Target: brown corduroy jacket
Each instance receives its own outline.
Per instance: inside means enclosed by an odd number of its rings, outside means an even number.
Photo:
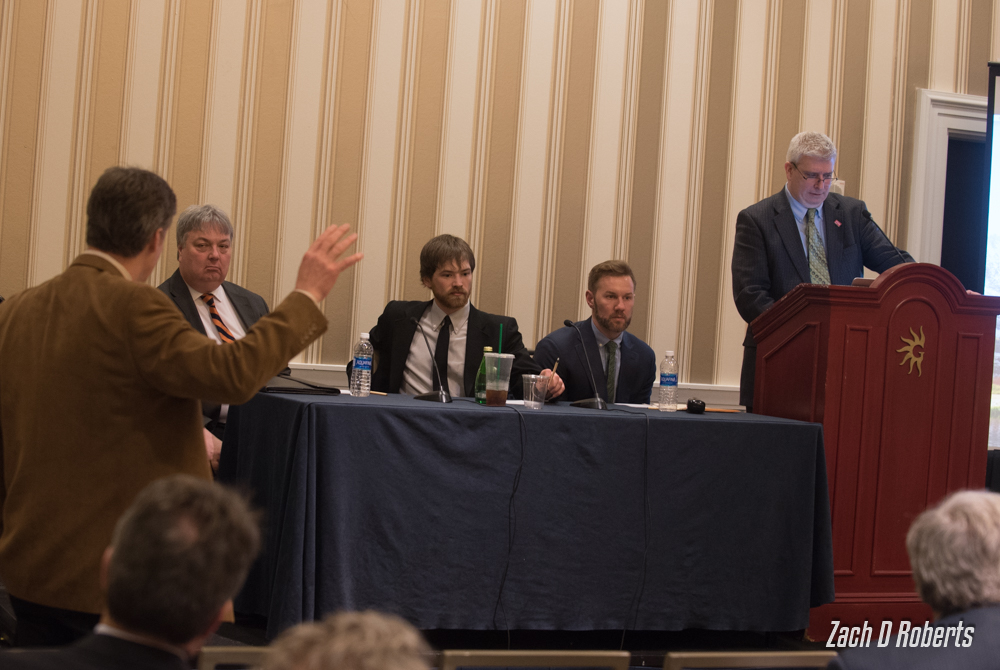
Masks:
[[[220,346],[191,327],[167,296],[149,285],[125,279],[110,262],[94,254],[80,255],[61,276],[11,297],[0,306],[0,481],[0,577],[13,595],[38,604],[86,612],[100,612],[104,601],[99,586],[99,563],[117,520],[140,490],[156,478],[180,472],[210,478],[202,434],[200,399],[235,404],[246,402],[295,355],[326,330],[326,318],[307,296],[294,292],[236,343]]]

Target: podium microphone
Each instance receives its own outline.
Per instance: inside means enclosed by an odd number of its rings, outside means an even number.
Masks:
[[[583,348],[583,353],[590,377],[591,385],[594,397],[575,401],[571,403],[571,406],[607,410],[607,402],[599,396],[589,359],[586,349],[586,345],[579,329],[573,321],[566,319],[564,322],[564,326],[574,328],[577,333]]]
[[[867,209],[863,209],[861,213],[864,218],[876,228],[884,239],[893,247],[902,264],[908,262],[896,245],[892,243],[884,232],[873,219],[871,214]]]
[[[414,323],[423,336],[431,358],[433,370],[439,386],[438,390],[415,395],[413,399],[444,403],[449,403],[453,402],[447,384],[442,383],[442,376],[439,370],[432,350],[429,344],[429,340],[420,323],[419,319],[411,316],[410,321]]]

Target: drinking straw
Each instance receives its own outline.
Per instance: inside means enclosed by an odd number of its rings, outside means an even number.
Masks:
[[[503,325],[501,322],[499,333],[500,333],[499,338],[498,353],[502,353],[502,345],[503,329]]]

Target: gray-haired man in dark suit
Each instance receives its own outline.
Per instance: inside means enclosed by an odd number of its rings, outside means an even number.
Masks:
[[[862,276],[864,266],[879,273],[903,262],[912,262],[913,258],[890,243],[873,221],[863,201],[830,192],[837,152],[831,140],[819,132],[802,132],[792,138],[784,165],[787,182],[781,191],[741,211],[738,216],[732,266],[733,292],[738,312],[748,324],[799,283],[850,285],[854,278]],[[752,412],[756,350],[756,343],[748,325],[744,342],[744,355],[740,386],[740,403]]]
[[[208,204],[188,207],[179,217],[176,229],[179,267],[159,288],[174,302],[188,321],[195,329],[222,344],[241,339],[254,324],[270,310],[262,297],[226,280],[230,264],[234,230],[228,216],[218,208]],[[214,470],[217,466],[229,406],[203,402],[203,412],[206,424],[206,447]]]

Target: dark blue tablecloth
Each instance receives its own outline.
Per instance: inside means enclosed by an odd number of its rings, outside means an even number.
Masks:
[[[465,400],[442,406],[401,396],[358,398],[258,394],[250,403],[230,411],[220,475],[222,481],[248,486],[265,514],[265,547],[237,601],[237,611],[267,616],[269,637],[295,623],[341,609],[373,608],[396,613],[423,629],[505,629],[582,630],[630,628],[649,630],[713,629],[720,630],[781,631],[807,628],[809,607],[833,601],[831,530],[821,425],[742,414],[668,414],[638,409],[603,412],[566,406],[486,408]],[[646,541],[644,584],[636,607]],[[506,565],[501,610],[496,606]],[[648,532],[644,532],[644,499],[648,504]],[[508,563],[508,530],[514,531]]]

